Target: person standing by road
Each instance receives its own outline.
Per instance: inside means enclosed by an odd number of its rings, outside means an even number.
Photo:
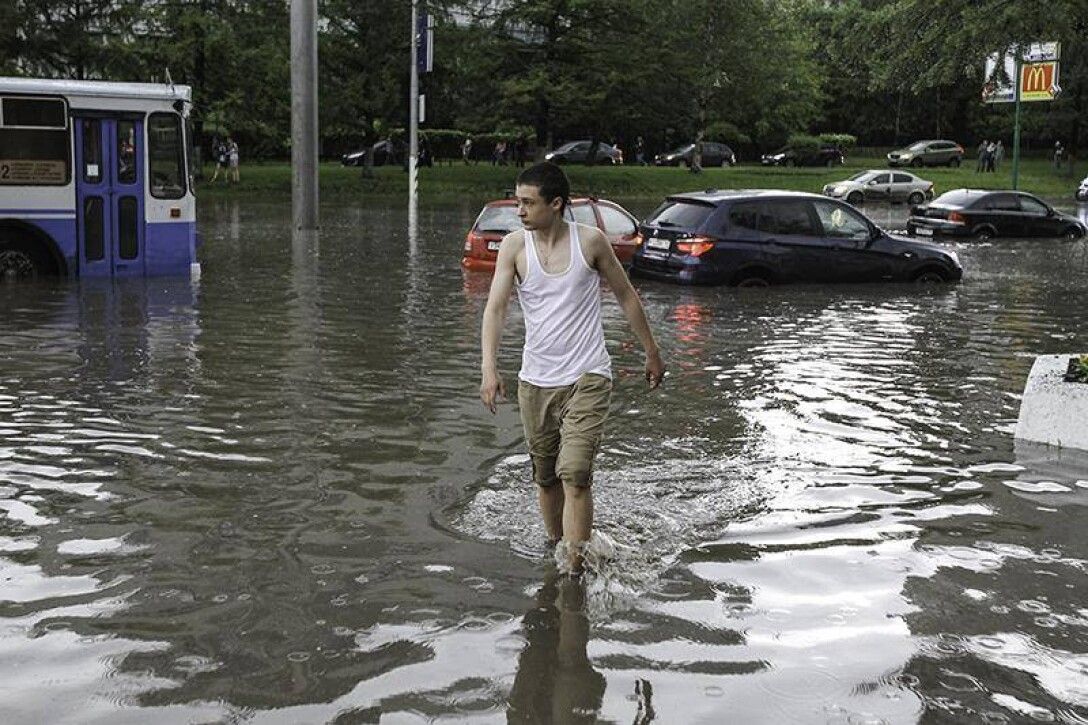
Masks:
[[[995,163],[997,147],[996,142],[990,142],[987,146],[985,158],[985,171],[991,173],[995,172]]]
[[[976,173],[981,173],[986,170],[988,149],[989,145],[989,141],[984,138],[977,148],[977,160]]]
[[[993,159],[993,166],[995,170],[999,168],[1002,161],[1003,161],[1005,153],[1002,140],[998,140],[996,143]]]
[[[466,136],[461,145],[461,153],[464,165],[469,165],[472,151],[473,142],[471,137]]]
[[[1059,170],[1062,168],[1062,164],[1064,157],[1064,149],[1060,141],[1056,141],[1053,154],[1053,162],[1055,170]]]
[[[565,221],[564,212],[569,203],[570,185],[565,173],[553,163],[540,163],[527,168],[517,177],[515,195],[522,229],[510,233],[502,240],[482,324],[480,401],[494,414],[506,388],[498,369],[497,356],[511,291],[516,290],[524,317],[525,335],[518,390],[518,401],[540,507],[550,545],[565,541],[571,573],[581,573],[585,544],[590,540],[593,520],[592,471],[611,397],[611,361],[605,345],[601,316],[600,279],[606,280],[645,352],[645,377],[652,390],[663,381],[665,366],[638,297],[604,234],[598,228]]]
[[[240,180],[240,156],[238,143],[228,136],[227,143],[227,148],[229,168],[227,179],[233,183],[237,184]]]
[[[645,148],[643,139],[640,134],[636,139],[635,144],[635,161],[640,166],[646,166],[645,155]]]

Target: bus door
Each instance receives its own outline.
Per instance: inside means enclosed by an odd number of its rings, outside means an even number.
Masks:
[[[143,191],[143,121],[135,118],[78,117],[74,117],[75,135],[77,225],[79,244],[79,268],[81,276],[120,276],[144,273],[145,222]]]

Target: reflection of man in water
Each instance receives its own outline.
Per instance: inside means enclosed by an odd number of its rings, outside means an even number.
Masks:
[[[591,486],[593,461],[598,449],[611,395],[611,361],[605,345],[600,309],[600,281],[603,276],[615,294],[630,325],[646,351],[645,377],[652,388],[661,383],[665,368],[638,297],[602,231],[564,219],[571,189],[565,173],[553,163],[531,166],[518,176],[515,193],[523,229],[509,233],[501,242],[482,327],[481,400],[493,414],[506,389],[497,368],[497,355],[508,302],[515,284],[525,323],[525,341],[519,378],[518,401],[545,527],[551,544],[563,538],[569,547],[572,572],[582,570],[581,549],[591,536],[593,516]]]
[[[510,696],[507,717],[507,723],[547,723],[557,725],[568,723],[596,723],[606,685],[605,677],[594,670],[586,652],[590,624],[585,612],[585,590],[583,582],[553,574],[544,583],[537,595],[537,606],[525,615],[522,625],[529,644],[519,657],[518,668]]]

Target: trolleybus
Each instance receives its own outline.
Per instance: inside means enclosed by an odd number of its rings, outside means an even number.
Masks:
[[[194,194],[189,162],[191,150],[187,120],[192,105],[190,88],[182,85],[58,80],[0,77],[0,280],[29,279],[48,276],[89,277],[199,274]]]

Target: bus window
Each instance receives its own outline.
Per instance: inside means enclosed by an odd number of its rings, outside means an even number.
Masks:
[[[126,196],[120,198],[118,202],[119,217],[118,222],[118,246],[120,258],[128,260],[135,259],[138,255],[138,221],[137,217],[138,205],[135,197]]]
[[[96,184],[102,181],[102,170],[101,125],[99,120],[83,119],[82,124],[83,150],[82,161],[84,165],[83,170],[84,179],[87,183]]]
[[[87,196],[84,201],[85,249],[85,256],[88,261],[95,261],[103,259],[105,253],[103,208],[103,198],[96,196]]]
[[[58,99],[35,99],[12,97],[5,97],[0,100],[0,185],[67,185],[70,177],[70,142],[65,103]]]
[[[133,121],[118,121],[116,125],[117,131],[118,166],[117,171],[117,179],[119,183],[130,184],[135,183],[137,174],[135,162],[136,155],[135,148],[135,127]]]
[[[185,193],[185,178],[182,129],[179,115],[167,113],[154,113],[150,115],[148,127],[148,147],[150,178],[150,192],[155,198],[176,199],[183,197]]]

